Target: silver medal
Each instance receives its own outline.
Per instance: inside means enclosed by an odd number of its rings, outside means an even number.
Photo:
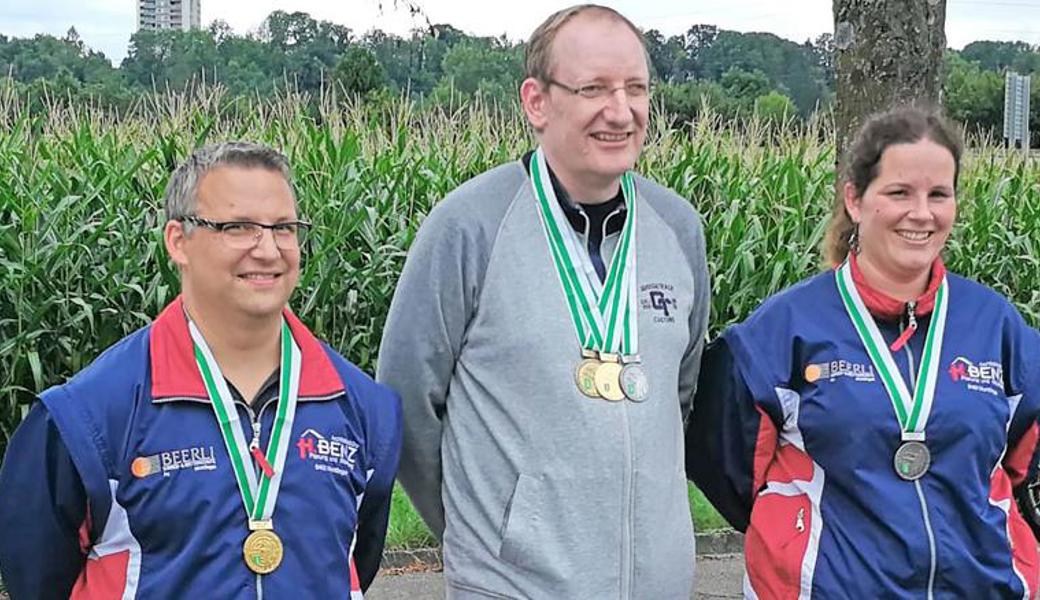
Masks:
[[[901,444],[894,455],[894,467],[899,477],[908,481],[914,481],[922,477],[927,471],[930,466],[931,459],[929,449],[922,441],[906,441]]]
[[[647,399],[649,391],[649,386],[647,377],[644,370],[639,363],[628,363],[624,367],[620,375],[620,381],[623,392],[628,399],[634,402],[641,402]]]

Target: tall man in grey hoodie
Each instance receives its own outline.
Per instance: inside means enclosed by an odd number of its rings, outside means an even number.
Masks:
[[[398,283],[380,350],[378,378],[401,393],[404,403],[405,438],[399,478],[426,522],[443,542],[447,590],[449,598],[658,599],[689,598],[693,580],[694,542],[684,474],[682,424],[693,396],[709,307],[709,287],[701,222],[687,200],[631,171],[642,149],[649,115],[649,72],[643,40],[636,26],[611,9],[586,4],[555,13],[534,32],[527,46],[527,77],[520,87],[522,105],[539,143],[537,151],[471,179],[447,196],[423,222]]]

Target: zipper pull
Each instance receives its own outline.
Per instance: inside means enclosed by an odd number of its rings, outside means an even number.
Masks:
[[[252,429],[253,434],[249,445],[250,451],[252,451],[259,448],[259,440],[261,432],[261,425],[259,421],[255,421],[251,423]]]
[[[916,330],[918,326],[915,314],[916,304],[915,300],[907,303],[907,327],[891,345],[890,349],[893,353],[904,347]]]
[[[804,508],[800,508],[797,514],[796,522],[795,526],[796,530],[800,533],[805,531],[805,525],[804,520],[805,510]]]
[[[268,478],[273,478],[275,471],[268,461],[259,447],[259,441],[261,429],[261,425],[259,421],[253,421],[252,426],[253,436],[249,446],[251,454],[260,467],[264,475]]]

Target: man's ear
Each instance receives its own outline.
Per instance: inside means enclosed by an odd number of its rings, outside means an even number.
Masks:
[[[187,255],[184,249],[184,245],[187,241],[187,237],[185,232],[183,223],[179,221],[169,220],[166,224],[163,232],[164,242],[167,252],[171,259],[177,266],[182,268],[187,265],[188,261]]]
[[[522,82],[520,88],[520,100],[527,119],[536,131],[541,131],[547,123],[548,86],[544,85],[536,79],[529,77]]]

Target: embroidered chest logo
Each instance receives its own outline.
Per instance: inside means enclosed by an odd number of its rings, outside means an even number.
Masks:
[[[807,364],[804,373],[804,378],[807,383],[815,383],[822,380],[833,381],[840,377],[850,378],[857,382],[874,382],[876,378],[873,365],[859,363],[843,360],[835,360],[827,362]]]
[[[654,323],[675,323],[678,307],[678,302],[675,296],[673,285],[664,283],[643,284],[640,288],[640,307],[645,311],[653,311],[652,319]]]
[[[1004,382],[1002,366],[999,362],[987,361],[976,363],[964,357],[957,357],[950,365],[947,371],[953,382],[965,385],[970,390],[977,391],[993,395],[999,395],[1004,387]]]
[[[180,470],[189,469],[193,471],[210,471],[215,470],[217,466],[216,457],[213,446],[199,446],[162,452],[152,455],[138,457],[132,461],[130,470],[135,477],[140,478],[161,474],[165,477],[169,477],[172,473]]]
[[[300,460],[312,462],[315,470],[328,472],[347,477],[356,466],[356,456],[359,449],[359,444],[345,437],[333,435],[327,438],[313,429],[307,429],[300,437],[296,444]]]

